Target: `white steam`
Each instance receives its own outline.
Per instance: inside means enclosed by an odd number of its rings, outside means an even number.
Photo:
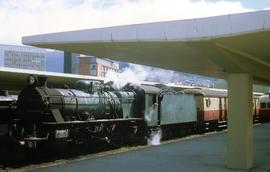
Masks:
[[[162,136],[162,132],[161,129],[157,129],[159,130],[155,130],[151,131],[150,137],[148,139],[148,145],[160,145],[161,140]]]
[[[146,79],[147,75],[149,75],[147,70],[142,66],[138,65],[133,65],[133,64],[128,68],[124,68],[124,70],[120,73],[113,71],[108,71],[106,75],[105,82],[113,81],[113,85],[112,86],[117,89],[119,89],[126,85],[127,83],[140,84]]]
[[[153,117],[156,113],[155,114],[156,111],[157,110],[151,107],[149,107],[150,112],[149,110],[149,112],[145,112],[145,119],[147,122],[151,122],[153,118]]]
[[[168,70],[146,66],[133,64],[130,64],[129,67],[125,68],[124,69],[121,73],[118,73],[114,71],[110,71],[106,74],[106,78],[104,82],[113,81],[113,87],[119,89],[126,85],[128,83],[138,84],[142,84],[144,81],[155,82],[171,85],[176,84],[187,85],[191,85],[207,87],[212,87],[213,85],[213,81],[215,81],[218,79],[210,79],[207,77],[205,77],[197,75],[190,74],[177,72],[176,71]]]
[[[161,129],[154,129],[156,130],[151,130],[150,137],[149,135],[148,141],[148,145],[159,145],[161,141],[162,135]],[[157,104],[156,104],[152,105],[152,106],[148,108],[150,110],[147,112],[145,112],[145,119],[148,123],[152,124],[150,123],[155,120],[152,119],[155,119],[157,114]]]

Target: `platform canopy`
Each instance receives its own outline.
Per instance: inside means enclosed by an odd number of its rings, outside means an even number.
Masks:
[[[253,76],[254,81],[270,84],[270,9],[264,11],[260,11],[227,15],[213,17],[194,19],[170,21],[151,23],[128,25],[103,28],[72,31],[30,36],[22,37],[23,44],[91,55],[140,64],[149,65],[163,68],[221,78],[226,78],[228,73],[247,73]]]
[[[98,77],[88,76],[69,74],[65,74],[52,72],[38,71],[21,69],[9,68],[4,67],[0,67],[0,90],[12,90],[16,91],[20,90],[26,86],[28,85],[27,81],[30,76],[43,76],[48,77],[48,86],[59,87],[61,87],[60,88],[64,86],[65,83],[67,87],[73,88],[74,86],[76,81],[81,80],[94,80],[104,82],[104,78]]]

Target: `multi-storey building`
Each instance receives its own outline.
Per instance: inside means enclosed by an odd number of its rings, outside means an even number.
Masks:
[[[37,48],[28,47],[24,46],[4,45],[0,45],[0,66],[7,67],[15,68],[28,69],[39,70],[44,71],[46,68],[46,64],[44,50]]]
[[[50,50],[46,50],[45,54],[46,66],[46,71],[53,72],[63,73],[64,71],[64,52],[62,51]]]
[[[79,61],[79,74],[85,75],[89,75],[96,76],[105,77],[107,72],[110,71],[120,72],[119,71],[119,64],[111,60],[107,59],[105,59],[97,58],[93,56],[89,56],[79,55],[77,62],[78,63]],[[75,64],[74,64],[75,66],[77,65]]]
[[[119,72],[119,64],[111,60],[98,58],[92,56],[88,56],[72,53],[45,49],[26,46],[10,45],[0,45],[0,66],[5,67],[34,70],[55,72],[66,73],[70,73],[88,75],[105,77],[106,73],[109,71],[114,71]]]
[[[5,67],[24,69],[37,70],[42,71],[63,72],[64,64],[64,53],[60,51],[49,50],[45,49],[26,46],[10,45],[0,45],[0,66]]]
[[[64,55],[64,71],[65,73],[69,73],[87,75],[103,77],[105,77],[108,71],[112,71],[119,72],[120,70],[119,64],[113,61],[108,59],[98,58],[93,56],[89,56],[75,53],[65,52]]]

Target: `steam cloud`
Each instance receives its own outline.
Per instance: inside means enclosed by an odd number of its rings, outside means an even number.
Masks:
[[[152,118],[155,112],[155,109],[151,107],[149,107],[150,112],[149,110],[149,112],[145,112],[145,119],[147,122],[151,122],[152,120]]]
[[[129,67],[125,68],[124,69],[121,73],[118,73],[113,71],[109,71],[106,75],[106,77],[105,82],[112,81],[114,82],[112,87],[119,89],[121,88],[128,83],[139,84],[143,83],[143,81],[156,82],[169,85],[176,84],[198,86],[208,87],[212,87],[214,81],[218,81],[218,79],[210,79],[206,77],[190,74],[177,72],[169,70],[165,70],[163,69],[140,65],[132,64],[130,64]]]
[[[162,133],[161,129],[156,130],[152,131],[151,132],[150,137],[148,139],[148,145],[160,145],[160,142],[162,137]]]
[[[128,68],[124,68],[124,70],[120,73],[113,71],[108,71],[106,75],[105,82],[113,81],[113,85],[112,86],[117,89],[119,89],[126,85],[127,83],[140,84],[147,78],[147,75],[149,75],[147,69],[143,69],[145,68],[139,65],[130,65],[130,67]]]
[[[150,136],[149,137],[147,141],[148,143],[148,145],[160,145],[161,140],[162,136],[162,132],[161,129],[156,129],[158,130],[151,130]],[[155,114],[156,116],[155,112],[158,110],[156,109],[152,106],[153,107],[149,107],[149,112],[145,112],[145,119],[147,122],[151,122],[154,116]]]

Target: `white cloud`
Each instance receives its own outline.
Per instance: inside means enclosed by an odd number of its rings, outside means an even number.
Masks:
[[[83,29],[108,26],[147,22],[182,19],[203,17],[226,14],[243,12],[252,10],[243,7],[240,2],[228,2],[224,1],[214,2],[205,2],[204,0],[196,2],[189,0],[138,0],[134,1],[128,0],[115,0],[111,3],[104,3],[104,0],[100,5],[98,0],[84,0],[77,4],[75,0],[10,0],[8,1],[0,1],[0,22],[1,26],[0,39],[1,40],[0,44],[20,44],[22,36],[53,32],[58,32],[62,31]]]

